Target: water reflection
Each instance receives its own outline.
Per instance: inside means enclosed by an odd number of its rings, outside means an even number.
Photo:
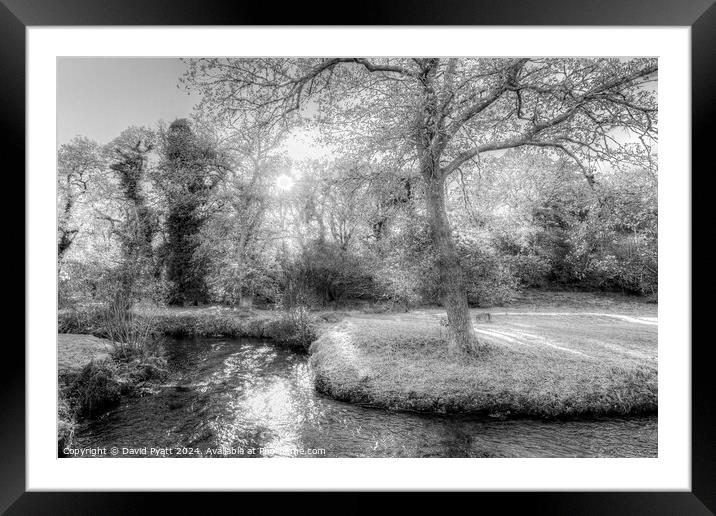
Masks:
[[[657,426],[655,417],[593,421],[549,422],[530,420],[503,421],[464,417],[431,416],[383,411],[335,401],[315,392],[306,358],[258,341],[197,339],[170,341],[167,346],[174,380],[162,388],[157,395],[130,399],[98,420],[83,425],[76,434],[76,445],[147,449],[164,447],[185,450],[180,456],[270,457],[275,456],[381,457],[546,457],[657,456]]]

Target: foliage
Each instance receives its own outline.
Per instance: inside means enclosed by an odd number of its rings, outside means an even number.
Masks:
[[[118,303],[129,307],[132,303],[142,300],[157,303],[165,299],[165,283],[159,278],[146,274],[136,275],[131,281],[131,292],[126,291],[128,281],[127,276],[137,272],[123,264],[114,264],[92,259],[83,260],[71,259],[66,259],[61,265],[58,275],[58,300],[60,309],[71,309],[78,306],[87,305],[97,305],[108,306]]]
[[[58,305],[60,309],[72,307],[79,303],[99,302],[107,292],[104,288],[109,272],[105,264],[98,260],[88,259],[83,261],[75,260],[67,260],[62,263],[58,275]]]
[[[101,322],[103,318],[104,307],[100,305],[77,305],[70,308],[62,309],[58,311],[58,333],[90,334],[99,337],[103,337],[103,328]]]
[[[57,416],[58,426],[57,430],[58,436],[58,456],[63,456],[63,448],[72,446],[77,421],[74,413],[67,398],[65,389],[61,389],[58,394],[58,411]]]
[[[151,313],[146,312],[140,317],[132,310],[126,308],[124,304],[114,303],[100,312],[100,325],[102,333],[113,345],[116,353],[126,359],[130,356],[142,352],[146,353],[156,348],[153,317]]]
[[[481,240],[480,248],[488,250],[515,275],[521,285],[540,288],[569,287],[588,289],[621,290],[642,295],[656,291],[657,218],[656,211],[656,181],[652,171],[641,169],[613,170],[598,177],[592,188],[585,182],[574,165],[539,154],[523,151],[512,151],[498,158],[483,161],[480,177],[476,178],[475,192],[467,191],[469,201],[455,213],[461,224],[457,232],[458,239]]]
[[[501,257],[501,260],[505,263],[507,267],[520,287],[535,288],[544,288],[548,286],[548,279],[550,272],[550,262],[543,256],[536,254],[509,254]]]
[[[64,144],[59,148],[57,156],[58,168],[57,172],[58,242],[58,259],[61,260],[74,241],[81,228],[81,219],[77,213],[77,204],[97,187],[105,166],[105,157],[99,145],[86,137],[78,136],[68,143]]]
[[[446,292],[437,264],[445,264],[444,256],[456,256],[459,284],[450,295],[465,295],[472,306],[507,304],[523,287],[613,290],[652,296],[657,295],[656,98],[653,59],[335,59],[190,59],[183,84],[203,96],[191,120],[179,119],[156,130],[131,126],[105,147],[80,136],[58,149],[58,272],[60,331],[82,329],[124,341],[131,350],[149,325],[174,334],[265,335],[271,327],[302,328],[302,315],[287,315],[251,326],[241,316],[161,317],[151,322],[131,308],[144,301],[178,304],[217,304],[246,308],[254,301],[290,310],[363,303],[387,310],[409,310],[422,304],[440,304]],[[300,132],[311,135],[311,145],[329,145],[325,158],[296,158],[287,150]]]
[[[282,58],[237,59],[207,58],[188,60],[189,67],[183,79],[184,85],[201,93],[214,111],[230,116],[235,113],[256,112],[267,114],[269,122],[278,123],[311,103],[321,105],[321,125],[328,137],[342,145],[343,154],[356,161],[344,174],[345,183],[362,174],[362,184],[391,183],[390,178],[411,176],[411,171],[417,171],[417,181],[424,189],[423,206],[431,231],[441,291],[452,320],[450,345],[467,352],[476,340],[466,312],[469,286],[452,237],[447,207],[446,183],[463,176],[470,163],[486,153],[526,147],[548,150],[572,161],[590,186],[595,186],[596,162],[613,167],[652,163],[658,125],[656,91],[651,87],[659,66],[655,59],[546,59],[368,58],[349,57],[300,59]],[[320,241],[325,237],[325,209],[319,209],[317,218]],[[633,142],[615,144],[614,131],[624,131]],[[377,177],[370,177],[370,169],[380,162]],[[509,288],[496,288],[496,296],[501,299]],[[338,208],[346,205],[335,199],[329,205]],[[334,241],[345,246],[342,236],[333,235]],[[484,288],[473,289],[484,298]]]
[[[294,306],[289,308],[282,310],[278,320],[273,323],[269,328],[267,335],[278,343],[285,345],[293,349],[306,352],[311,344],[318,337],[317,333],[315,320],[306,306]]]
[[[122,393],[122,383],[119,378],[117,364],[111,360],[93,360],[82,368],[80,372],[68,383],[67,395],[70,405],[74,406],[76,413],[82,416],[95,415],[99,412],[118,403]]]
[[[153,268],[154,253],[153,248],[153,240],[158,228],[157,212],[148,204],[145,183],[148,159],[148,154],[154,145],[141,138],[132,143],[135,130],[128,130],[115,141],[114,149],[115,157],[113,162],[109,167],[115,174],[118,180],[121,199],[121,218],[113,221],[113,233],[119,241],[121,259],[112,270],[112,274],[116,280],[117,288],[112,290],[113,304],[122,305],[127,308],[137,296],[136,287],[139,281],[147,276]]]
[[[218,193],[217,197],[222,203],[222,209],[213,214],[201,229],[200,242],[195,255],[207,264],[205,279],[209,294],[213,301],[233,306],[241,306],[245,299],[251,300],[255,298],[274,302],[277,290],[278,264],[274,251],[266,243],[268,229],[264,227],[264,212],[269,201],[259,192],[249,194],[243,191],[244,196],[233,189],[239,187],[233,183],[222,187],[227,189]]]
[[[398,262],[391,262],[385,261],[375,272],[375,279],[379,295],[379,299],[384,299],[389,303],[386,307],[389,311],[395,303],[405,311],[420,304],[423,300],[420,289],[421,287],[421,274],[422,270],[420,266],[413,266],[409,264],[401,264]]]
[[[290,306],[319,304],[324,307],[330,303],[337,304],[348,298],[359,298],[370,294],[372,286],[371,274],[369,270],[371,263],[370,259],[342,246],[335,242],[330,242],[319,238],[306,243],[294,257],[284,257],[281,263],[281,274],[280,287],[283,293],[283,306]]]
[[[476,247],[462,255],[462,263],[465,271],[468,296],[468,301],[472,306],[485,307],[508,304],[512,299],[519,288],[519,280],[511,269],[509,263],[502,263],[499,256]]]
[[[152,174],[156,188],[165,194],[168,211],[165,221],[167,240],[163,250],[167,280],[169,284],[168,304],[183,305],[188,302],[195,304],[207,301],[205,278],[206,274],[206,263],[196,252],[200,244],[199,235],[206,218],[203,212],[211,191],[221,179],[222,169],[218,152],[207,138],[202,138],[194,132],[188,120],[178,119],[171,123],[167,130],[162,133],[162,161]]]

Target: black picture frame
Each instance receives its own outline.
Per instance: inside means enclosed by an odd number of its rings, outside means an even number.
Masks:
[[[364,0],[339,15],[333,2],[294,3],[284,6],[269,3],[172,0],[0,0],[0,72],[2,145],[18,162],[14,170],[25,170],[25,29],[30,26],[181,25],[346,25],[460,25],[691,26],[692,115],[692,169],[700,183],[713,167],[710,159],[716,98],[716,7],[713,0],[543,0],[537,1],[513,0],[452,0],[394,1]],[[492,503],[547,514],[713,514],[716,509],[716,459],[712,367],[710,339],[692,339],[692,492],[478,493],[481,511]],[[0,463],[0,509],[10,514],[127,514],[151,507],[149,503],[158,499],[166,512],[177,506],[182,513],[191,511],[195,503],[206,510],[206,502],[184,494],[125,493],[25,492],[25,350],[7,340],[2,365],[2,420],[0,438],[3,448]],[[693,210],[708,206],[709,188],[692,188],[692,220],[698,221]],[[244,493],[221,493],[220,499],[241,497],[242,505],[255,496]],[[19,246],[24,237],[17,228],[9,236]],[[422,496],[412,496],[413,501],[422,504]],[[694,314],[705,313],[694,303]]]

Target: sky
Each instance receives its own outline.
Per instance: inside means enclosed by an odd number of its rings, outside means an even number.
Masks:
[[[57,147],[80,135],[85,136],[101,144],[107,143],[116,137],[125,129],[133,125],[155,128],[160,120],[171,123],[174,119],[188,117],[200,99],[199,95],[177,88],[178,80],[187,67],[179,58],[111,58],[59,58],[57,64]],[[290,158],[295,161],[331,156],[330,150],[319,144],[317,134],[310,129],[302,128],[289,135],[283,146]]]
[[[179,58],[59,58],[57,64],[57,146],[67,142],[77,135],[83,135],[102,144],[110,141],[131,125],[155,127],[159,120],[170,122],[177,118],[187,117],[199,100],[198,96],[177,88],[178,79],[186,68]]]
[[[198,95],[177,87],[179,78],[187,68],[180,58],[114,58],[110,57],[94,58],[57,58],[57,148],[79,134],[103,144],[109,142],[130,126],[146,126],[155,129],[160,120],[170,123],[173,119],[188,117],[200,99]],[[306,159],[330,158],[334,154],[328,147],[318,144],[318,136],[315,130],[305,127],[291,133],[284,143],[283,149],[294,162]],[[648,88],[656,88],[654,83]]]

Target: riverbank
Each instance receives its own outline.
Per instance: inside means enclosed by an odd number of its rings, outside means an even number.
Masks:
[[[243,310],[217,306],[199,307],[172,307],[138,306],[133,309],[138,321],[148,322],[154,334],[170,337],[190,337],[247,338],[270,339],[277,343],[297,351],[306,351],[309,345],[317,336],[313,330],[314,322],[307,313],[294,314],[290,316],[283,312],[272,310]],[[87,334],[102,338],[106,336],[103,324],[101,307],[86,306],[79,309],[69,309],[58,311],[58,333]]]
[[[527,311],[527,307],[491,310],[491,322],[475,324],[478,336],[488,348],[481,356],[456,361],[448,357],[439,321],[444,312],[437,310],[424,310],[406,314],[374,315],[355,313],[324,333],[310,348],[316,390],[340,400],[398,410],[446,413],[481,413],[498,416],[570,417],[653,413],[657,411],[657,331],[655,309],[635,310],[626,316],[598,311],[550,312],[542,310]]]
[[[62,456],[64,447],[72,445],[75,428],[79,419],[88,416],[95,416],[102,411],[119,403],[122,396],[131,395],[141,395],[150,391],[153,385],[166,379],[168,371],[161,347],[157,346],[141,350],[133,350],[117,347],[108,340],[85,334],[58,334],[58,454]]]
[[[107,339],[107,310],[101,306],[91,306],[61,310],[58,314],[58,451],[71,444],[78,419],[87,416],[91,417],[118,403],[123,395],[140,395],[153,392],[153,385],[164,380],[168,373],[160,342],[157,346],[155,337],[194,337],[271,339],[274,343],[291,350],[305,353],[311,342],[316,339],[317,319],[301,309],[288,313],[273,311],[236,310],[224,307],[201,307],[183,308],[140,305],[133,309],[133,325],[138,328],[147,327],[150,331],[145,337],[148,341],[139,348],[128,354],[125,346],[123,352]]]
[[[58,437],[58,451],[72,443],[77,419],[77,407],[72,407],[68,395],[69,388],[72,382],[72,378],[76,377],[86,365],[94,361],[102,361],[110,359],[111,342],[89,335],[58,334],[58,341]]]

